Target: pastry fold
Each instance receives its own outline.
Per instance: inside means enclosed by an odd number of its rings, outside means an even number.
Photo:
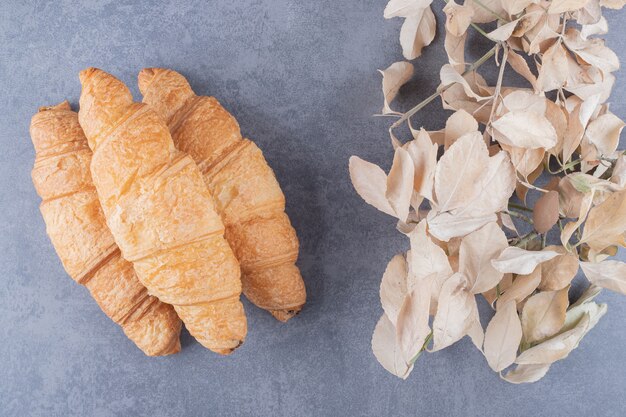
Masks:
[[[30,131],[36,154],[32,177],[36,190],[42,199],[41,210],[48,234],[67,272],[76,282],[87,287],[91,294],[105,314],[122,327],[126,335],[148,356],[176,354],[180,349],[179,338],[181,323],[173,308],[150,295],[137,278],[132,265],[123,258],[107,226],[89,170],[92,153],[78,121],[78,114],[70,109],[70,104],[66,101],[55,106],[44,107],[32,118]]]
[[[80,73],[81,89],[79,120],[93,152],[91,172],[107,222],[124,257],[133,263],[138,277],[151,293],[164,302],[172,304],[192,335],[205,347],[222,354],[228,354],[243,343],[247,329],[245,314],[240,300],[241,288],[239,264],[224,237],[224,227],[199,169],[191,157],[175,148],[167,126],[150,107],[133,101],[130,91],[120,80],[99,69],[90,68]]]
[[[144,97],[143,102],[149,104],[167,123],[177,148],[193,157],[198,165],[215,200],[217,209],[226,227],[226,238],[241,263],[243,291],[247,298],[256,305],[267,310],[279,320],[286,321],[299,312],[306,300],[306,290],[299,270],[295,264],[298,256],[299,245],[296,234],[285,211],[285,198],[272,170],[266,161],[260,149],[250,140],[242,138],[238,124],[234,117],[223,108],[215,98],[196,95],[185,78],[175,71],[159,68],[146,68],[139,73],[139,87]]]

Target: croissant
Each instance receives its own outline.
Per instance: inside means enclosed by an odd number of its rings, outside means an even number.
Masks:
[[[78,122],[78,114],[70,110],[70,104],[66,101],[55,106],[42,108],[32,119],[30,131],[36,154],[32,177],[36,190],[42,199],[40,208],[51,240],[68,274],[78,283],[86,286],[100,307],[113,321],[121,326],[127,336],[147,355],[166,355],[176,353],[180,350],[179,338],[181,323],[172,307],[149,295],[137,278],[130,263],[124,260],[107,227],[89,172],[89,165],[92,154]]]
[[[143,102],[148,104],[168,123],[175,145],[181,150],[190,154],[198,164],[213,196],[226,227],[226,237],[241,264],[243,292],[252,303],[268,311],[279,320],[286,321],[299,312],[306,300],[306,290],[299,270],[295,264],[298,254],[298,239],[285,211],[285,198],[272,170],[267,163],[261,151],[252,141],[242,138],[238,124],[234,117],[225,110],[215,98],[195,95],[186,79],[175,71],[157,68],[146,68],[139,73],[139,88],[144,97]]]
[[[193,336],[204,346],[218,353],[229,354],[243,342],[247,329],[243,306],[240,301],[241,287],[239,264],[224,237],[224,228],[198,167],[189,156],[176,150],[166,125],[150,107],[140,103],[134,103],[130,91],[122,82],[102,70],[91,68],[80,72],[81,90],[79,120],[93,152],[91,173],[109,227],[124,257],[133,263],[139,280],[160,300],[172,305]]]

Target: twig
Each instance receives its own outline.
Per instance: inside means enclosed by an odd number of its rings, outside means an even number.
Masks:
[[[502,85],[504,73],[508,57],[508,49],[505,43],[502,44],[503,50],[503,56],[496,85],[492,101],[492,106],[488,122],[490,126],[496,109]]]
[[[530,224],[532,224],[534,223],[532,219],[531,219],[527,216],[521,213],[516,212],[512,211],[507,211],[506,213],[512,217],[515,217],[520,219]]]
[[[533,212],[533,210],[525,206],[511,202],[508,203],[509,208],[513,208],[529,212]]]

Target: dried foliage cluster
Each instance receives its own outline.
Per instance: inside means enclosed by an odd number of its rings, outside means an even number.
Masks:
[[[375,356],[389,372],[406,379],[422,351],[436,352],[467,336],[484,355],[489,366],[511,383],[533,382],[543,377],[554,362],[565,358],[606,312],[606,305],[592,301],[603,287],[626,295],[626,263],[608,259],[626,244],[626,155],[617,149],[624,122],[611,112],[607,103],[619,64],[617,57],[598,36],[609,30],[601,8],[621,9],[625,0],[466,0],[462,6],[451,0],[445,5],[445,49],[449,61],[440,71],[441,84],[434,94],[404,114],[393,111],[390,106],[400,87],[412,77],[414,68],[410,62],[396,62],[382,72],[383,114],[397,118],[389,130],[395,152],[390,172],[354,156],[350,160],[350,175],[356,191],[367,203],[398,219],[398,230],[409,238],[410,250],[391,259],[382,278],[380,297],[384,313],[374,331],[372,346]],[[390,0],[383,16],[405,18],[399,37],[405,59],[415,59],[434,38],[436,21],[429,0]],[[414,129],[409,119],[428,103],[440,97],[444,109],[454,111],[441,131]],[[465,61],[465,43],[469,26],[494,42],[493,49],[471,65]],[[578,300],[570,304],[569,288],[580,267],[591,285]],[[490,87],[476,70],[493,57],[499,69],[497,83]],[[528,89],[503,86],[504,73],[509,68],[528,80]],[[476,297],[483,296],[495,311],[485,330],[481,324]],[[393,130],[406,124],[414,137],[404,144]],[[528,193],[540,195],[532,209],[527,202]],[[535,183],[542,173],[547,182]],[[548,232],[561,239],[547,239]],[[515,193],[520,202],[509,201]]]

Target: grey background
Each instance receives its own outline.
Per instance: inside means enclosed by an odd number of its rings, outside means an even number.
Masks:
[[[397,40],[401,20],[386,21],[381,17],[386,1],[186,1],[152,2],[59,0],[55,1],[4,1],[0,7],[0,127],[0,416],[171,416],[175,415],[266,416],[394,416],[407,415],[478,416],[581,415],[622,416],[626,414],[626,299],[614,294],[603,293],[599,300],[610,303],[608,313],[569,358],[556,364],[545,379],[533,385],[514,386],[501,381],[467,339],[442,352],[423,356],[406,382],[387,374],[370,352],[370,337],[381,310],[378,297],[379,280],[388,259],[408,244],[394,229],[393,220],[363,203],[352,189],[347,173],[348,156],[355,154],[388,167],[392,155],[386,132],[387,120],[370,116],[381,109],[380,76],[375,70],[402,58]],[[30,174],[34,153],[28,134],[29,119],[38,107],[69,99],[76,105],[80,90],[77,71],[93,64],[113,73],[129,84],[138,98],[136,75],[143,66],[168,66],[184,73],[198,93],[214,95],[237,116],[244,133],[257,141],[279,178],[288,201],[288,212],[301,240],[300,265],[308,288],[308,303],[300,316],[285,325],[246,303],[250,331],[245,345],[226,359],[205,350],[185,332],[182,353],[168,358],[147,359],[99,309],[86,291],[68,279],[46,236]],[[430,94],[436,86],[438,69],[445,61],[440,12],[438,39],[416,63],[416,78],[403,92],[399,105],[405,108]],[[625,59],[624,12],[606,12],[612,29],[607,44]],[[414,120],[430,129],[443,127],[445,113],[434,103]],[[626,73],[620,72],[612,100],[616,115],[626,118]],[[489,48],[488,42],[475,39],[472,55],[477,57]]]

